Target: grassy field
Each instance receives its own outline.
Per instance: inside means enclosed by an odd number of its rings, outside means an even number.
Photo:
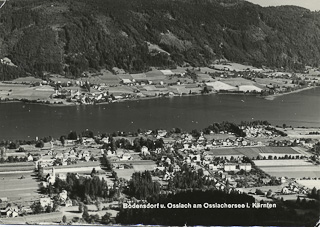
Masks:
[[[252,148],[252,150],[254,150],[260,153],[267,153],[282,154],[286,154],[290,155],[295,154],[299,154],[298,152],[290,147],[258,147],[256,148]]]
[[[127,180],[130,180],[133,173],[136,172],[142,172],[146,170],[151,171],[155,169],[153,168],[157,166],[153,161],[145,160],[135,160],[133,161],[118,161],[114,163],[121,164],[125,164],[129,165],[132,164],[133,168],[131,169],[115,169],[116,173],[117,171],[118,176]]]
[[[40,82],[44,81],[42,79],[29,76],[30,77],[25,77],[17,78],[11,81],[13,83],[31,83]]]
[[[33,172],[31,173],[22,173],[0,174],[0,197],[7,197],[10,203],[11,202],[15,202],[19,204],[27,204],[38,199],[39,199],[38,189],[39,189],[38,185],[39,183],[37,178],[34,174]],[[26,178],[23,179],[19,179],[22,175]]]
[[[232,149],[228,148],[219,148],[217,149],[213,149],[209,151],[207,151],[208,154],[215,155],[240,155],[242,154],[235,149],[231,148]]]
[[[249,85],[253,85],[256,83],[254,82],[253,81],[242,78],[236,77],[237,78],[233,78],[221,79],[221,81],[232,86]]]
[[[7,99],[5,98],[12,99],[24,99],[26,98],[30,100],[37,100],[37,99],[41,100],[45,100],[49,99],[50,95],[54,93],[54,91],[53,90],[46,87],[45,86],[46,89],[39,87],[30,87],[29,85],[15,84],[6,84],[0,83],[0,99]]]
[[[0,164],[0,176],[1,178],[1,173],[5,172],[18,171],[33,171],[35,167],[34,166],[33,162],[23,162],[19,163],[20,162],[16,163],[8,163]]]
[[[255,160],[254,163],[259,167],[268,167],[287,166],[314,166],[313,164],[304,160],[296,159],[292,159],[294,160]]]
[[[318,135],[309,135],[310,132],[316,132],[320,133],[320,129],[318,128],[289,128],[289,127],[285,129],[281,128],[277,128],[277,129],[282,131],[286,133],[288,136],[289,137],[298,139],[301,138],[305,138],[320,139],[320,134]]]
[[[207,153],[210,153],[208,154],[221,155],[242,155],[246,156],[250,158],[256,158],[257,156],[261,156],[261,154],[267,153],[267,154],[271,153],[272,154],[283,154],[294,155],[298,155],[300,154],[296,149],[289,147],[243,147],[239,148],[223,148],[213,149]]]
[[[262,170],[271,175],[276,177],[280,177],[297,178],[319,178],[320,176],[320,170],[319,166],[276,166],[272,167],[268,166],[269,167],[260,167]]]
[[[313,189],[314,186],[316,189],[320,189],[320,179],[316,180],[299,180],[296,182],[311,189]]]

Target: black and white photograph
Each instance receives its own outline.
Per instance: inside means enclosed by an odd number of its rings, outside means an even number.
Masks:
[[[320,0],[0,0],[0,227],[31,225],[52,226],[238,226],[320,227]]]

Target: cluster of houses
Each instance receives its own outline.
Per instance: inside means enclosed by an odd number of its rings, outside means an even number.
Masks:
[[[281,190],[281,194],[286,194],[284,195],[291,194],[303,194],[305,195],[309,193],[310,189],[306,188],[308,187],[298,185],[291,183],[289,183],[289,185],[282,188]]]
[[[7,207],[4,208],[0,210],[1,216],[3,217],[12,218],[17,217],[21,215],[27,214],[31,214],[32,212],[31,208],[27,207],[20,207],[16,205],[9,205],[8,203]]]
[[[224,147],[237,147],[256,146],[261,146],[264,144],[261,142],[251,141],[241,137],[234,138],[214,139],[208,140],[205,138],[207,137],[202,134],[201,135],[197,140],[190,134],[187,133],[182,135],[180,139],[176,140],[176,143],[182,144],[183,148],[182,149],[183,152],[198,150],[207,150],[215,148]]]
[[[277,137],[278,135],[273,132],[269,130],[267,130],[265,126],[241,126],[240,128],[246,133],[246,137],[250,138],[251,137]]]
[[[59,152],[59,153],[52,150],[48,151],[47,155],[46,156],[42,156],[36,161],[35,162],[35,169],[37,170],[41,168],[46,167],[57,165],[61,165],[63,166],[70,165],[75,162],[80,160],[88,162],[92,157],[91,152],[87,150],[83,150],[77,151],[74,149],[70,149],[69,151],[65,152]]]

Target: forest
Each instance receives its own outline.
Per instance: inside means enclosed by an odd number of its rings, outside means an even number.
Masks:
[[[304,70],[305,65],[317,66],[320,59],[320,13],[293,6],[263,8],[245,1],[209,0],[160,0],[93,0],[89,2],[85,0],[13,0],[8,2],[1,8],[0,21],[0,58],[8,57],[15,66],[0,64],[0,80],[9,80],[19,77],[31,75],[44,78],[47,73],[58,73],[64,76],[72,78],[80,77],[84,71],[95,71],[105,68],[110,70],[114,67],[121,68],[131,73],[149,70],[151,66],[162,68],[172,68],[183,65],[200,66],[208,65],[217,59],[225,58],[231,61],[259,66],[265,65],[270,67],[288,70]]]

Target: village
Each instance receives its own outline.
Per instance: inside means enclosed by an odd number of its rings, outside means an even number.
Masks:
[[[10,149],[13,145],[1,146],[0,175],[0,204],[1,216],[0,223],[58,223],[65,219],[69,223],[79,223],[83,218],[83,210],[78,212],[80,204],[84,201],[88,209],[93,224],[107,218],[110,221],[115,218],[123,202],[140,201],[129,196],[125,192],[134,173],[149,171],[154,182],[159,182],[161,194],[176,193],[187,188],[180,184],[185,177],[184,172],[195,173],[203,183],[203,187],[224,191],[228,193],[234,192],[252,195],[257,201],[294,200],[298,198],[310,200],[309,195],[314,188],[320,190],[319,154],[312,151],[319,145],[319,134],[309,132],[319,132],[319,129],[304,129],[303,138],[296,138],[283,128],[270,126],[266,123],[243,124],[235,130],[227,124],[215,124],[201,131],[184,132],[180,129],[170,130],[146,130],[130,135],[94,135],[89,130],[79,134],[71,132],[65,137],[50,141],[37,138],[34,144],[29,143]],[[76,197],[71,186],[64,185],[72,179],[81,182],[93,182],[96,177],[109,196],[98,200],[87,198],[83,201]]]
[[[280,72],[265,68],[257,68],[235,63],[226,62],[213,64],[209,67],[179,67],[175,69],[160,69],[152,68],[151,71],[139,73],[130,74],[120,69],[115,68],[111,71],[103,69],[99,71],[84,72],[80,78],[66,78],[60,75],[54,74],[50,74],[46,75],[42,78],[26,77],[0,83],[0,100],[5,101],[20,101],[47,104],[80,105],[117,102],[127,100],[133,100],[149,98],[194,95],[215,93],[250,94],[269,99],[279,95],[319,86],[319,73],[316,69],[310,68],[304,73],[294,73]],[[6,64],[12,64],[10,59],[1,59]]]

